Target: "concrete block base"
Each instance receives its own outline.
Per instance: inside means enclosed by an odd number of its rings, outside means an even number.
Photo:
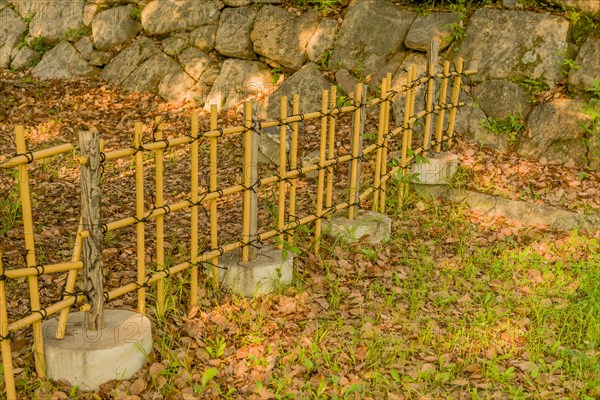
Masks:
[[[287,250],[284,257],[284,251],[280,250],[273,246],[268,246],[257,250],[257,258],[248,262],[242,262],[241,258],[242,252],[240,248],[232,252],[224,254],[219,261],[219,277],[222,284],[226,289],[230,289],[247,297],[271,293],[280,285],[286,285],[292,283],[293,273],[293,254]]]
[[[428,162],[423,162],[412,165],[411,173],[417,174],[417,178],[416,183],[435,185],[444,184],[448,184],[458,168],[459,160],[457,155],[447,152],[441,152],[430,158],[428,158]]]
[[[42,325],[47,372],[48,378],[54,380],[66,380],[72,385],[86,391],[97,390],[101,384],[113,379],[129,379],[143,366],[152,348],[151,324],[148,318],[141,314],[135,312],[123,310],[104,310],[105,328],[96,332],[83,330],[84,312],[77,312],[69,314],[64,340],[55,339],[58,319],[46,320]]]
[[[378,244],[383,241],[388,240],[391,236],[391,218],[383,214],[365,210],[359,210],[356,220],[351,220],[346,217],[347,212],[338,213],[328,220],[323,220],[323,230],[325,234],[341,240],[348,243],[357,242],[368,236],[367,242],[373,244]]]

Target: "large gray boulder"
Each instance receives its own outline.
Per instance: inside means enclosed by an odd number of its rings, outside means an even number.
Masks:
[[[30,18],[43,8],[51,0],[10,0],[10,2],[22,18]]]
[[[253,0],[222,0],[225,5],[232,7],[238,7],[251,5],[253,2]]]
[[[176,56],[182,53],[184,49],[188,46],[189,40],[189,34],[183,34],[177,33],[172,35],[172,36],[161,41],[161,45],[163,52],[171,56]]]
[[[391,89],[398,92],[394,99],[392,106],[394,119],[397,124],[403,124],[403,119],[404,111],[406,103],[406,97],[404,89],[407,83],[408,71],[414,64],[418,76],[426,72],[427,56],[421,53],[412,52],[405,57],[392,78],[392,84]],[[426,86],[422,85],[416,88],[415,99],[415,113],[419,112],[425,108],[424,99],[425,90]]]
[[[327,51],[329,51],[333,48],[339,28],[339,24],[336,20],[329,18],[323,18],[319,24],[315,32],[309,42],[307,48],[307,55],[309,60],[316,63],[320,63],[323,62]]]
[[[92,36],[95,47],[99,50],[107,50],[125,43],[135,36],[141,29],[141,24],[133,19],[130,14],[133,7],[132,5],[110,8],[95,15],[92,22]]]
[[[205,109],[210,110],[210,106],[213,104],[217,105],[218,110],[232,108],[249,99],[256,95],[266,94],[270,89],[271,83],[271,75],[270,68],[258,61],[250,61],[235,59],[227,59],[223,64],[220,73],[215,82],[206,100]]]
[[[24,46],[19,49],[16,49],[16,53],[12,61],[10,66],[12,69],[19,70],[28,68],[33,66],[41,59],[41,55],[37,52],[33,50],[26,46]]]
[[[188,100],[192,100],[194,96],[191,92],[196,82],[185,72],[179,68],[171,68],[167,74],[162,79],[158,87],[158,92],[160,96],[168,101],[177,103]]]
[[[204,72],[202,74],[190,92],[190,98],[199,106],[204,105],[210,93],[215,82],[220,74],[220,67],[218,64],[214,64]]]
[[[587,165],[587,148],[585,144],[585,132],[581,126],[589,121],[589,117],[581,111],[581,103],[577,101],[568,99],[558,99],[552,102],[543,104],[533,107],[528,122],[527,136],[523,138],[518,151],[521,156],[536,158],[545,157],[550,160],[565,162],[572,159],[581,165]]]
[[[11,55],[14,49],[18,44],[21,36],[27,28],[26,24],[19,16],[16,12],[9,8],[5,8],[0,11],[0,20],[2,23],[0,26],[0,68],[9,68],[11,61]]]
[[[415,13],[401,8],[386,0],[362,0],[352,2],[348,8],[348,12],[339,32],[330,62],[330,67],[334,69],[342,68],[362,73],[366,75],[373,74],[395,54],[402,49],[402,45],[413,22],[416,17]]]
[[[428,52],[429,44],[433,39],[438,39],[440,44],[439,49],[442,50],[451,44],[451,36],[453,25],[459,23],[461,18],[460,13],[448,12],[441,12],[417,16],[415,20],[411,26],[404,42],[405,46],[411,49],[419,51]]]
[[[253,44],[250,38],[250,33],[254,24],[258,11],[256,7],[240,7],[238,8],[227,8],[222,12],[215,40],[215,47],[216,51],[225,56],[251,60],[258,58],[253,49]]]
[[[288,100],[288,111],[290,115],[292,111],[293,95],[300,94],[300,113],[306,113],[321,110],[322,91],[330,89],[331,84],[323,75],[316,65],[312,63],[308,63],[282,83],[266,100],[262,105],[260,113],[268,118],[278,118],[280,114],[280,102],[282,96],[286,96]]]
[[[179,74],[181,68],[174,60],[164,53],[160,52],[153,55],[139,65],[121,84],[124,89],[129,91],[148,92],[158,92],[161,81],[166,77]]]
[[[32,75],[37,78],[44,79],[63,79],[82,76],[93,76],[97,74],[98,70],[89,64],[70,43],[66,41],[62,41],[52,49],[45,53],[41,60],[32,71]]]
[[[465,101],[465,105],[457,110],[455,126],[454,128],[455,134],[476,144],[481,147],[493,149],[502,152],[508,151],[509,145],[508,136],[493,132],[486,127],[488,123],[488,119],[486,115],[476,103],[472,99],[461,93],[461,101]],[[447,111],[445,117],[444,133],[447,128],[449,115]]]
[[[34,37],[40,37],[49,43],[56,43],[65,38],[66,34],[70,31],[79,30],[83,25],[83,9],[85,5],[85,0],[72,0],[68,1],[56,0],[51,0],[42,7],[35,15],[31,21],[29,28],[29,34]]]
[[[519,116],[526,118],[531,110],[531,98],[527,92],[516,83],[504,80],[491,80],[481,83],[473,88],[473,96],[477,103],[488,117],[497,118],[504,118],[508,116]]]
[[[190,30],[201,26],[217,24],[220,16],[220,10],[216,2],[207,0],[153,0],[146,5],[142,11],[141,16],[141,20],[143,27],[147,34],[152,35],[160,35],[175,31]]]
[[[255,52],[292,70],[299,70],[307,59],[307,46],[312,36],[319,24],[319,18],[317,13],[311,9],[300,16],[289,12],[282,8],[274,6],[263,6],[258,14],[251,35]]]
[[[185,72],[191,76],[194,80],[198,81],[205,72],[215,64],[215,61],[207,54],[194,47],[192,47],[185,50],[179,57],[179,62],[183,65]]]
[[[576,91],[584,91],[589,88],[594,86],[594,81],[600,81],[600,39],[589,37],[581,48],[575,60],[575,65],[579,67],[571,70],[569,74],[568,84],[570,89]]]
[[[92,41],[89,36],[84,36],[75,43],[74,45],[76,49],[85,59],[89,61],[91,55],[94,51],[94,46]]]
[[[457,56],[464,58],[469,69],[477,69],[478,73],[473,78],[478,81],[493,79],[540,79],[552,87],[561,77],[562,54],[567,54],[569,22],[562,17],[532,12],[481,8],[474,13],[467,28],[466,35],[459,45]]]
[[[152,56],[161,53],[159,48],[149,39],[145,37],[140,37],[117,55],[102,71],[100,77],[109,81],[115,84],[120,84],[140,65]]]
[[[190,34],[190,43],[199,49],[205,52],[209,52],[213,50],[215,46],[216,36],[218,26],[215,24],[200,27],[194,30]]]
[[[560,5],[568,9],[572,9],[583,13],[588,15],[594,18],[600,19],[600,1],[594,0],[552,0],[553,3]]]

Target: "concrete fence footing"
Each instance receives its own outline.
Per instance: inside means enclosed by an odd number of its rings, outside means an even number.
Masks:
[[[383,214],[366,210],[359,210],[355,220],[348,219],[345,214],[339,213],[333,215],[331,219],[323,221],[323,230],[325,234],[348,243],[357,242],[368,236],[367,242],[373,244],[378,244],[391,238],[391,218]]]
[[[433,185],[448,184],[453,176],[458,170],[459,160],[457,155],[449,152],[442,152],[434,155],[433,157],[427,158],[427,161],[412,164],[411,173],[417,174],[416,183]]]
[[[253,260],[246,262],[241,262],[241,248],[225,254],[219,259],[219,278],[223,287],[248,297],[272,293],[281,285],[287,285],[292,282],[293,274],[293,255],[291,252],[279,249],[273,246],[266,246],[257,250],[257,257]]]
[[[58,319],[52,319],[45,321],[42,325],[47,372],[48,378],[54,380],[64,380],[84,391],[90,391],[97,390],[101,384],[116,379],[129,379],[145,364],[148,355],[152,349],[152,337],[150,320],[145,316],[135,312],[123,310],[104,310],[105,328],[98,331],[85,331],[84,326],[84,312],[71,313],[68,318],[64,339],[56,339],[55,334],[58,324]]]

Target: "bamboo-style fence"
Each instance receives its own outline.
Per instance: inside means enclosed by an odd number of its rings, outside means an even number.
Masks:
[[[388,185],[392,179],[409,174],[410,166],[418,155],[426,156],[440,151],[453,140],[457,108],[463,105],[459,100],[461,82],[476,71],[463,71],[463,59],[459,59],[452,70],[448,61],[444,63],[442,72],[437,73],[434,64],[430,63],[425,73],[417,77],[416,66],[411,67],[400,90],[392,90],[390,73],[382,81],[380,94],[368,100],[362,85],[357,85],[351,105],[338,106],[336,88],[323,91],[321,110],[302,114],[299,110],[299,95],[293,96],[291,114],[288,109],[288,98],[281,98],[279,119],[261,122],[255,115],[251,102],[245,104],[243,126],[218,127],[216,106],[211,108],[209,130],[201,132],[199,128],[199,113],[191,112],[191,132],[171,139],[164,139],[159,120],[154,122],[159,126],[150,142],[142,142],[143,123],[135,123],[134,141],[131,147],[105,152],[100,148],[98,155],[102,165],[121,159],[131,159],[135,167],[135,210],[132,215],[103,223],[100,227],[102,234],[135,225],[136,245],[136,280],[101,294],[102,301],[107,302],[129,293],[137,292],[137,311],[145,314],[148,288],[155,286],[157,308],[165,307],[165,278],[189,270],[189,304],[194,307],[198,301],[199,266],[205,265],[214,284],[218,284],[219,257],[228,252],[241,248],[243,262],[252,259],[254,245],[276,238],[278,247],[293,239],[295,230],[300,226],[314,224],[315,254],[320,251],[319,242],[322,232],[322,221],[338,211],[347,210],[349,219],[355,218],[360,206],[369,200],[374,211],[385,212]],[[7,398],[17,398],[11,353],[11,340],[16,332],[32,327],[36,370],[39,378],[45,378],[44,346],[41,325],[43,320],[58,313],[57,339],[64,337],[68,314],[74,306],[85,312],[93,308],[88,285],[81,291],[76,288],[78,271],[84,268],[81,252],[97,227],[86,226],[81,219],[70,262],[42,265],[37,261],[28,170],[29,164],[73,151],[76,146],[69,144],[33,151],[27,150],[24,126],[17,126],[15,130],[16,154],[0,164],[0,169],[16,169],[22,212],[26,267],[10,269],[3,265],[0,253],[0,341]],[[189,145],[191,160],[190,180],[191,190],[190,198],[170,203],[164,201],[164,150]],[[170,266],[165,260],[165,216],[184,210],[190,211],[190,259]],[[244,148],[243,173],[241,183],[223,187],[218,184],[218,140],[229,135],[242,135]],[[239,239],[226,244],[219,242],[218,200],[235,194],[241,195],[243,200],[243,215]],[[258,134],[267,127],[279,127],[280,140],[279,165],[276,174],[258,177],[256,167],[256,150]],[[256,194],[268,185],[275,185],[278,194],[276,226],[259,234],[256,228]],[[299,167],[298,144],[301,123],[309,120],[320,121],[318,163]],[[7,309],[7,282],[26,277],[30,299],[30,312],[19,320],[9,321]],[[41,307],[38,280],[42,275],[67,273],[62,299],[46,307]],[[297,212],[297,187],[299,179],[309,172],[317,172],[315,209],[301,218]],[[336,147],[337,118],[344,114],[352,114],[351,150],[340,155]],[[375,142],[363,147],[363,126],[367,107],[378,107],[378,127]],[[153,207],[147,210],[144,205],[144,164],[150,157],[154,163],[154,191]],[[347,163],[349,173],[347,197],[336,202],[333,195],[334,180],[337,167]],[[200,143],[209,147],[208,189],[199,190],[199,147]],[[156,268],[150,269],[145,259],[145,235],[150,221],[154,221]],[[208,204],[209,231],[209,249],[200,250],[199,213]],[[404,101],[404,118],[391,129],[390,113],[393,101]],[[421,111],[415,112],[416,90],[426,86],[426,100]],[[79,158],[82,168],[89,166],[92,155],[81,152]],[[415,123],[424,120],[423,136],[416,142]],[[360,185],[361,171],[370,173],[370,185]],[[391,152],[400,151],[399,163],[390,164]],[[401,181],[400,197],[406,194],[406,181]],[[391,148],[391,143],[398,143],[398,149]],[[371,163],[372,168],[364,168],[365,163]],[[289,133],[292,146],[287,146]]]

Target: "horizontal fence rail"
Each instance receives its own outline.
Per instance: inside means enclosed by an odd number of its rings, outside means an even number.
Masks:
[[[457,110],[462,104],[459,97],[462,82],[477,71],[463,71],[463,61],[459,59],[453,71],[445,61],[442,73],[436,73],[434,63],[429,64],[426,73],[417,76],[415,65],[408,68],[406,81],[399,90],[393,90],[391,73],[382,80],[380,95],[370,99],[362,85],[357,85],[351,105],[337,106],[337,88],[323,91],[320,111],[299,113],[299,95],[293,96],[290,115],[287,98],[281,98],[279,119],[259,121],[250,102],[245,104],[243,125],[219,128],[216,106],[211,107],[209,129],[201,132],[199,128],[199,114],[192,111],[190,131],[184,135],[165,140],[160,117],[154,121],[153,139],[149,142],[142,141],[143,124],[135,123],[133,147],[105,152],[101,143],[99,155],[102,166],[119,159],[130,159],[135,170],[135,208],[129,216],[101,223],[102,235],[128,227],[135,227],[135,280],[103,292],[102,299],[105,303],[131,292],[137,292],[137,311],[145,314],[149,290],[154,285],[157,313],[165,309],[165,278],[190,270],[190,307],[198,302],[199,267],[204,265],[207,275],[214,285],[218,286],[219,256],[240,248],[244,262],[253,258],[256,247],[273,238],[279,247],[292,240],[296,229],[314,223],[314,252],[318,254],[323,220],[345,209],[352,220],[362,205],[370,200],[373,211],[385,212],[388,186],[392,180],[399,181],[399,205],[406,194],[410,166],[419,157],[436,153],[452,143]],[[81,249],[92,234],[80,219],[70,261],[44,265],[37,261],[28,170],[28,165],[52,157],[72,153],[76,147],[70,143],[34,152],[26,149],[24,126],[15,127],[16,154],[0,162],[0,169],[16,169],[21,206],[26,267],[11,269],[0,253],[0,340],[7,397],[16,398],[10,343],[16,332],[33,327],[34,354],[38,376],[45,379],[44,351],[41,324],[46,317],[59,313],[57,338],[64,337],[69,312],[76,305],[80,311],[89,311],[92,307],[90,288],[76,289],[78,271],[84,268]],[[187,146],[190,156],[190,196],[181,201],[165,202],[164,150]],[[165,217],[185,210],[190,214],[189,225],[190,239],[189,258],[172,266],[165,260]],[[241,134],[243,142],[243,174],[237,183],[223,187],[219,185],[219,139]],[[279,163],[276,174],[257,176],[257,139],[264,128],[279,127]],[[219,238],[219,199],[240,196],[243,206],[241,230],[237,240],[221,244]],[[318,163],[299,166],[299,135],[302,123],[310,120],[320,123]],[[7,282],[26,277],[31,311],[20,319],[8,321]],[[277,194],[276,221],[271,228],[259,232],[256,225],[257,194],[266,187],[272,187]],[[61,300],[45,307],[41,306],[38,281],[43,275],[67,273]],[[315,209],[302,217],[298,215],[298,182],[308,174],[317,172]],[[337,119],[344,114],[351,115],[350,149],[342,154],[336,149]],[[348,192],[345,200],[334,201],[334,183],[338,169],[343,165],[348,167]],[[372,143],[363,145],[366,109],[377,107],[377,131]],[[207,188],[199,188],[199,144],[208,146]],[[145,207],[145,182],[148,162],[154,165],[154,193],[151,210]],[[154,266],[150,267],[146,259],[146,234],[151,221],[154,226]],[[208,215],[209,230],[204,248],[200,247],[199,216],[200,209]],[[392,104],[404,101],[403,121],[390,121]],[[426,86],[425,103],[415,112],[416,92]],[[92,156],[79,153],[76,160],[84,167]],[[425,128],[417,141],[415,126],[423,118]],[[360,183],[367,173],[370,180],[368,186]],[[391,160],[394,151],[399,154],[397,163]],[[439,84],[438,98],[434,89]]]

